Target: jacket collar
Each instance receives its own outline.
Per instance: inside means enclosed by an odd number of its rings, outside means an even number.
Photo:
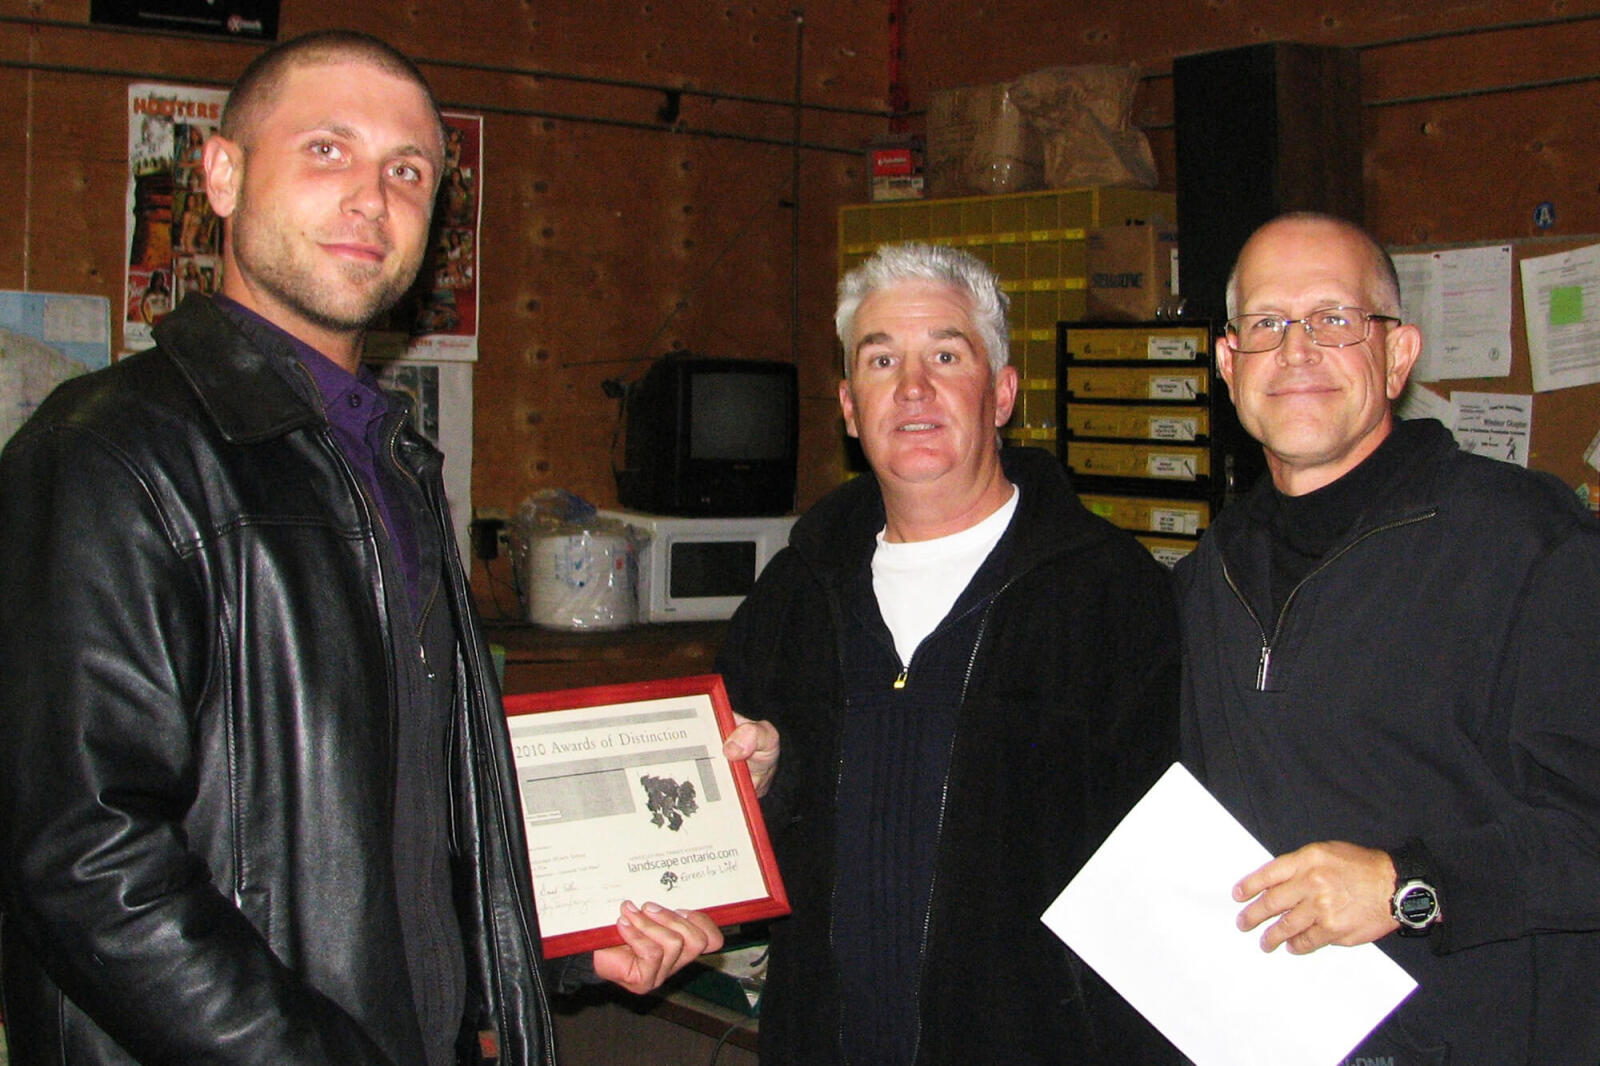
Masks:
[[[294,375],[304,375],[290,344],[265,329],[246,333],[204,296],[189,296],[178,309],[157,323],[152,333],[161,349],[175,364],[222,435],[232,443],[251,443],[273,438],[304,427],[320,425],[326,421],[316,401],[293,388]],[[305,388],[314,393],[314,385],[307,379]]]
[[[1005,475],[1022,491],[1017,512],[996,550],[997,556],[1003,552],[1007,563],[998,580],[1005,581],[1055,555],[1069,552],[1107,536],[1108,530],[1081,505],[1058,458],[1036,448],[1003,448],[1000,454]],[[876,477],[866,472],[822,499],[796,523],[789,542],[824,582],[837,586],[869,565],[875,546],[875,537],[886,522],[883,501]]]
[[[1331,559],[1357,540],[1383,527],[1429,516],[1438,508],[1438,481],[1443,472],[1442,462],[1460,451],[1451,433],[1434,419],[1397,421],[1392,433],[1405,453],[1397,468],[1381,486],[1346,535],[1326,552],[1323,559]],[[1269,601],[1266,568],[1270,553],[1270,529],[1263,516],[1271,514],[1273,486],[1270,473],[1263,473],[1246,496],[1222,513],[1206,536],[1214,537],[1225,567],[1247,601],[1258,606]]]

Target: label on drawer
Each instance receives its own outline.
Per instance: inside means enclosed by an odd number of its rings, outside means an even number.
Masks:
[[[1146,357],[1153,360],[1175,360],[1192,361],[1198,353],[1195,336],[1175,336],[1151,335],[1147,343]]]
[[[1197,535],[1200,527],[1200,513],[1191,509],[1180,510],[1159,508],[1152,508],[1150,526],[1155,532]]]
[[[1198,419],[1191,417],[1164,417],[1152,416],[1149,421],[1149,437],[1156,440],[1185,441],[1195,440],[1198,432]]]
[[[1194,399],[1198,395],[1195,379],[1192,375],[1162,375],[1151,377],[1149,383],[1149,399],[1178,399],[1187,400]]]
[[[1146,459],[1146,477],[1185,480],[1195,480],[1197,476],[1194,457],[1185,454],[1150,453]]]

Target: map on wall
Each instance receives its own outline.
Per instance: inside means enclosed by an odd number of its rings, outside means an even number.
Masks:
[[[109,300],[99,296],[13,292],[0,292],[0,447],[5,443],[57,385],[68,379],[109,364]]]

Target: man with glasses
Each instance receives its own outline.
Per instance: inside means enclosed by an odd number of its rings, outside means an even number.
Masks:
[[[1556,478],[1464,453],[1437,421],[1397,421],[1392,410],[1424,341],[1417,327],[1400,322],[1398,284],[1388,255],[1360,228],[1326,216],[1296,214],[1266,224],[1245,244],[1227,288],[1229,319],[1215,353],[1244,427],[1264,445],[1270,476],[1224,513],[1177,571],[1185,626],[1184,761],[1277,858],[1232,885],[1240,930],[1260,929],[1262,949],[1302,953],[1375,941],[1419,982],[1418,990],[1352,1054],[1355,1062],[1595,1063],[1600,1060],[1600,662],[1594,604],[1600,601],[1600,529]]]

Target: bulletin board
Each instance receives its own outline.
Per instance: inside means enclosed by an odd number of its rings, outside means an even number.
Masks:
[[[1413,388],[1428,388],[1447,401],[1453,391],[1532,395],[1533,409],[1528,467],[1552,473],[1573,488],[1588,484],[1591,498],[1600,495],[1600,472],[1585,462],[1583,454],[1600,431],[1600,383],[1535,393],[1527,342],[1526,313],[1522,300],[1521,261],[1600,244],[1600,234],[1586,235],[1469,242],[1445,245],[1390,246],[1387,250],[1396,255],[1506,244],[1512,247],[1511,310],[1511,364],[1509,376],[1462,378],[1413,383]],[[1600,317],[1600,297],[1586,314]]]

